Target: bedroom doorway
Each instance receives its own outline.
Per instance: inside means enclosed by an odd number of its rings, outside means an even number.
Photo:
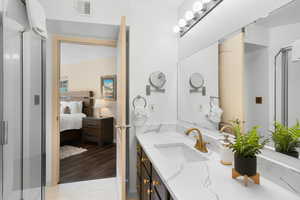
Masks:
[[[122,16],[120,26],[114,29],[116,31],[113,40],[102,40],[90,38],[74,37],[69,37],[58,35],[53,35],[51,47],[52,51],[52,89],[51,124],[52,128],[51,139],[51,159],[48,163],[47,168],[51,170],[49,174],[50,185],[46,189],[46,199],[54,200],[63,198],[70,199],[84,199],[88,195],[108,197],[105,199],[116,199],[125,200],[127,195],[127,189],[126,185],[128,174],[127,168],[128,161],[127,156],[129,152],[128,150],[129,126],[127,125],[129,121],[129,104],[128,71],[128,40],[127,33],[126,18]],[[112,144],[106,140],[111,138],[103,138],[101,134],[100,140],[94,135],[95,127],[101,124],[100,128],[105,130],[105,127],[113,127],[115,134],[115,141],[113,137],[113,143],[115,142],[116,151],[115,176],[114,178],[83,181],[72,183],[60,184],[60,171],[61,163],[60,156],[61,128],[60,124],[61,120],[61,112],[70,117],[73,107],[81,107],[80,100],[82,103],[82,113],[74,112],[77,114],[83,114],[87,115],[82,118],[82,129],[89,130],[81,132],[83,136],[78,141],[78,133],[73,134],[71,140],[75,138],[75,143],[71,142],[71,146],[80,144],[93,143],[93,145],[104,146]],[[115,76],[112,74],[107,74],[99,77],[101,98],[97,98],[96,92],[93,94],[89,88],[79,91],[71,91],[65,87],[68,83],[66,85],[65,77],[61,77],[61,50],[64,43],[70,44],[100,46],[108,47],[116,49],[116,70]],[[103,105],[103,101],[108,102],[115,102],[116,115],[112,125],[103,126],[105,122],[99,122],[99,118],[110,118],[104,116]],[[80,160],[71,164],[77,166],[83,164],[87,160]],[[80,73],[80,78],[89,73],[85,67],[85,70]],[[102,168],[91,164],[90,169],[84,168],[86,172],[94,168]],[[67,106],[61,107],[61,100],[65,102]],[[65,141],[69,139],[69,134],[61,140]],[[68,128],[69,121],[62,126]],[[102,186],[104,190],[96,189]],[[83,148],[82,154],[87,153]],[[82,23],[81,26],[90,26]],[[89,110],[94,114],[88,114]],[[59,94],[62,90],[63,95]],[[115,94],[112,90],[116,90]]]
[[[114,124],[117,117],[116,108],[116,104],[117,98],[116,94],[117,86],[116,74],[117,50],[115,43],[105,44],[98,40],[94,40],[94,42],[85,43],[78,41],[72,42],[63,40],[60,44],[59,98],[60,108],[59,137],[60,141],[59,146],[59,182],[60,184],[109,178],[114,178],[116,175],[116,156],[115,131]]]
[[[59,131],[59,137],[57,143],[56,150],[53,154],[57,162],[58,171],[57,180],[59,184],[108,178],[116,176],[116,156],[115,131],[114,124],[117,117],[115,108],[116,104],[116,58],[117,54],[116,41],[101,40],[69,37],[62,37],[58,36],[54,38],[59,40],[58,49],[59,63],[59,91],[58,95],[59,121],[58,125]]]

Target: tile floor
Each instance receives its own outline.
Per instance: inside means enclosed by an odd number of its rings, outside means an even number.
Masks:
[[[117,189],[116,184],[116,178],[107,178],[109,179],[104,179],[88,181],[77,182],[71,183],[61,184],[57,186],[49,187],[46,188],[46,200],[117,200],[116,189]]]

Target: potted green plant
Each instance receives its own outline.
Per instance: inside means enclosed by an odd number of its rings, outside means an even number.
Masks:
[[[275,122],[275,129],[273,133],[272,131],[272,140],[274,141],[275,149],[278,152],[297,158],[299,157],[299,152],[295,149],[300,146],[300,125],[298,120],[295,126],[290,127],[290,128],[285,126],[278,122]]]
[[[257,171],[257,158],[256,156],[261,153],[261,149],[267,144],[268,140],[269,139],[262,139],[259,134],[258,130],[258,126],[251,128],[251,130],[246,133],[242,132],[241,124],[239,120],[235,120],[232,124],[234,135],[235,133],[235,142],[230,144],[230,147],[234,153],[234,167],[237,172],[241,175],[246,175],[250,177],[256,175]]]

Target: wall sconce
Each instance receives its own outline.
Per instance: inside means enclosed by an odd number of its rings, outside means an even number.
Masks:
[[[178,23],[179,24],[173,27],[173,32],[176,33],[180,33],[180,37],[184,36],[189,30],[190,30],[199,22],[209,13],[220,3],[224,0],[203,0],[201,1],[196,1],[193,5],[192,11],[186,11],[184,18],[179,19]]]

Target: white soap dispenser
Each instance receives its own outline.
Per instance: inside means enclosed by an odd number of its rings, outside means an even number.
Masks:
[[[221,147],[220,154],[220,160],[221,158],[220,162],[224,165],[232,165],[233,161],[234,155],[232,151],[229,147],[231,143],[229,139],[229,135],[224,134],[224,138],[220,140],[220,149]]]

